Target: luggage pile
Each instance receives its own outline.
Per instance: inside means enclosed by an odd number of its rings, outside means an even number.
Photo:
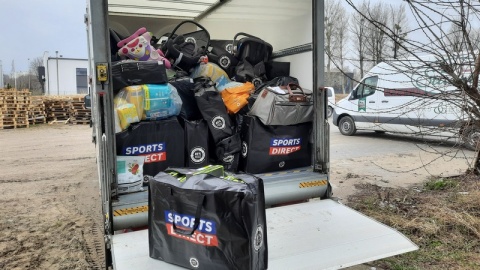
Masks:
[[[170,33],[159,39],[153,36],[143,27],[130,36],[122,39],[112,30],[110,38],[117,43],[112,45],[112,59],[119,60],[112,63],[117,151],[121,172],[128,172],[124,159],[129,156],[144,156],[142,164],[129,164],[140,168],[135,170],[135,183],[142,179],[144,184],[169,167],[199,168],[211,164],[223,165],[226,170],[231,172],[264,173],[311,166],[311,139],[313,112],[312,91],[302,89],[297,79],[290,76],[288,63],[275,62],[271,59],[273,48],[269,43],[257,37],[244,33],[234,34],[233,41],[221,40],[211,40],[208,31],[196,22],[184,20]],[[185,34],[177,34],[179,27],[185,24],[195,24],[200,30]],[[122,178],[118,183],[131,184],[127,178]]]
[[[170,33],[158,39],[142,28],[129,37],[121,38],[111,30],[112,59],[119,60],[112,64],[115,118],[118,185],[118,193],[127,193],[142,190],[142,185],[149,185],[149,239],[150,257],[194,269],[266,269],[268,263],[263,180],[251,174],[257,174],[311,166],[311,140],[313,111],[312,92],[301,88],[297,79],[290,76],[288,63],[278,63],[271,60],[273,46],[260,38],[244,33],[235,34],[233,41],[211,40],[207,30],[194,21],[183,21]],[[177,30],[184,24],[193,24],[201,30],[185,34],[177,34]]]

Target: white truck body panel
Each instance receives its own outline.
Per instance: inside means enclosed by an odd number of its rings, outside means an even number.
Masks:
[[[275,208],[267,209],[267,218],[268,226],[267,230],[269,265],[269,269],[339,269],[411,251],[417,250],[419,248],[407,238],[397,231],[339,203],[329,199]],[[118,270],[142,269],[185,269],[149,257],[148,236],[148,230],[113,235],[112,250],[114,268]]]

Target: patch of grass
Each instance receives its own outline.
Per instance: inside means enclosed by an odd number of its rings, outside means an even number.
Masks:
[[[408,253],[373,262],[369,264],[383,269],[400,269],[404,270],[417,269],[480,269],[480,177],[471,175],[454,178],[432,178],[425,182],[423,190],[413,189],[397,189],[381,187],[370,184],[357,185],[358,193],[350,197],[347,205],[375,219],[400,231],[420,247],[418,251]]]
[[[436,179],[437,178],[432,178],[425,183],[425,188],[428,190],[442,190],[451,189],[457,187],[458,183],[456,180],[446,178],[442,178]]]

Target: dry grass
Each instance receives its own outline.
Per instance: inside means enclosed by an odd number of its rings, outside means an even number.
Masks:
[[[349,198],[349,206],[401,231],[421,248],[417,251],[371,263],[374,266],[386,269],[480,269],[480,177],[473,175],[452,178],[433,178],[429,180],[421,187],[412,187],[408,189],[399,189],[385,188],[369,184],[357,185],[360,192]]]

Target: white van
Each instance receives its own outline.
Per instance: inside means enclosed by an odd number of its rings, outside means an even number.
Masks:
[[[333,106],[335,106],[336,101],[335,92],[333,87],[325,87],[327,90],[328,103],[327,112],[327,117],[331,117],[333,113]]]
[[[463,134],[463,141],[467,147],[475,149],[476,143],[480,137],[480,132],[470,125],[466,113],[462,111],[461,107],[465,100],[458,98],[458,90],[446,82],[431,66],[440,63],[435,56],[424,56],[422,61],[408,59],[381,63],[372,68],[348,96],[340,101],[334,106],[333,121],[343,135],[351,136],[355,134],[356,130],[372,130],[379,133],[389,132],[452,137],[458,138],[458,134]],[[463,76],[467,77],[472,73],[465,67]],[[429,62],[430,66],[426,67],[424,60]]]

